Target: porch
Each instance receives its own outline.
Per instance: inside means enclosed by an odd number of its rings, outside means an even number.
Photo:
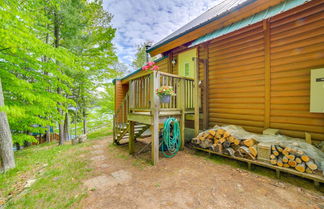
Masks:
[[[198,78],[191,78],[159,71],[151,71],[134,77],[123,85],[127,85],[128,89],[123,100],[118,108],[116,108],[113,123],[113,136],[115,144],[123,144],[128,143],[129,147],[129,153],[134,154],[134,143],[136,142],[136,138],[140,137],[147,129],[150,129],[151,137],[152,140],[151,145],[152,161],[154,165],[158,162],[159,154],[159,133],[166,119],[170,117],[176,118],[180,124],[181,148],[182,150],[184,146],[184,133],[186,117],[193,119],[194,123],[195,134],[198,134],[199,128],[199,93]],[[160,99],[155,90],[161,86],[172,86],[177,96],[172,96],[169,104],[160,103]]]

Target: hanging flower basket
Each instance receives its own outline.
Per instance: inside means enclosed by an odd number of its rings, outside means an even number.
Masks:
[[[156,89],[156,93],[160,98],[160,102],[163,103],[170,103],[171,99],[171,96],[175,96],[176,95],[174,91],[172,86],[161,86],[160,88]]]
[[[159,96],[160,98],[160,103],[170,103],[171,99],[171,95],[163,95]]]

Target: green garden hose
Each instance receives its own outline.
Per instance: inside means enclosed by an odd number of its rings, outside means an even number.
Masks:
[[[170,158],[174,157],[177,153],[179,150],[181,145],[180,132],[180,128],[178,120],[175,118],[168,118],[164,123],[162,145],[162,152],[165,157]]]

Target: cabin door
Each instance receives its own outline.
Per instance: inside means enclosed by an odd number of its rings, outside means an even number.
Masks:
[[[194,62],[193,58],[197,57],[197,52],[196,48],[194,49],[188,50],[179,54],[178,57],[178,63],[179,75],[186,77],[193,78],[194,80],[196,71],[195,68],[195,60]]]

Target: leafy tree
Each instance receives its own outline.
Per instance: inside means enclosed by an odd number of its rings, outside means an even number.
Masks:
[[[146,55],[147,57],[146,51],[146,47],[147,45],[151,45],[151,43],[149,42],[145,42],[143,43],[139,45],[138,44],[136,55],[135,53],[135,58],[132,63],[132,66],[136,69],[140,68],[146,64],[147,60]],[[153,59],[149,58],[149,62],[150,61]]]

